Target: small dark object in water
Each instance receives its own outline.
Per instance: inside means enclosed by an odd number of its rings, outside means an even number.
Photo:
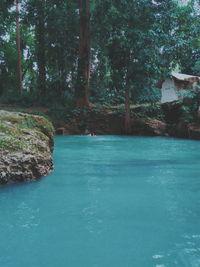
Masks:
[[[95,137],[96,136],[95,133],[90,133],[88,129],[86,129],[84,135]]]

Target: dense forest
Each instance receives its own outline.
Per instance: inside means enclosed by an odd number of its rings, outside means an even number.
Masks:
[[[24,106],[39,105],[50,107],[57,105],[82,107],[95,105],[109,104],[113,105],[125,103],[128,108],[129,103],[150,102],[160,100],[160,89],[157,88],[159,81],[163,80],[170,71],[178,66],[182,72],[200,76],[200,27],[199,14],[196,3],[192,1],[187,5],[171,0],[162,1],[158,0],[151,1],[147,0],[125,0],[121,1],[109,0],[82,0],[76,1],[46,0],[42,1],[36,0],[1,0],[0,5],[0,99],[1,103],[18,104]]]

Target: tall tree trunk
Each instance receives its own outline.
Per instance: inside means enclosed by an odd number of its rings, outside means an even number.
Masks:
[[[127,62],[126,80],[125,85],[125,132],[126,134],[130,134],[131,132],[131,119],[130,102],[130,81],[130,66],[129,68],[130,62],[130,51],[128,51]]]
[[[37,10],[37,22],[36,27],[37,47],[37,54],[38,74],[38,89],[39,97],[43,100],[46,94],[46,66],[45,47],[45,2],[43,1],[38,5]]]
[[[67,84],[65,72],[65,68],[64,55],[63,50],[59,50],[58,53],[58,65],[59,81],[59,90],[60,100],[63,105],[65,104],[65,100],[64,102],[65,96],[65,90],[67,86]]]
[[[0,96],[2,96],[4,92],[4,88],[1,80],[0,81]]]
[[[125,132],[126,134],[130,134],[131,130],[131,119],[130,104],[130,88],[128,83],[127,82],[125,89]]]
[[[59,87],[60,99],[61,103],[64,104],[65,92],[66,85],[66,81],[64,73],[64,69],[63,68],[65,67],[61,66],[60,65],[59,75],[59,79],[60,79],[59,83]]]
[[[0,68],[0,96],[2,96],[4,92],[4,88],[2,75],[2,71]]]
[[[75,97],[76,105],[79,107],[90,106],[88,95],[89,88],[90,70],[90,55],[91,51],[90,42],[90,0],[79,0],[80,23],[80,30],[79,55],[78,62],[77,81],[75,91]]]
[[[22,57],[21,53],[20,36],[20,31],[19,14],[19,0],[16,0],[16,44],[17,48],[18,62],[18,88],[19,94],[22,94],[22,89],[23,91],[22,84],[22,61],[21,57]]]

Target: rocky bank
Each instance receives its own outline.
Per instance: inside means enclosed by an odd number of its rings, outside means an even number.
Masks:
[[[35,115],[17,112],[9,112],[0,110],[0,184],[15,183],[13,182],[32,181],[41,178],[41,177],[49,174],[53,168],[53,163],[52,156],[54,141],[53,134],[54,136],[54,129],[52,124],[44,117]]]
[[[129,135],[138,136],[167,136],[200,140],[200,110],[198,102],[193,102],[186,99],[182,101],[176,101],[164,104],[144,105],[139,105],[131,109],[131,127]],[[69,124],[63,121],[55,121],[56,134],[83,134],[86,132],[93,132],[99,135],[121,135],[126,134],[124,131],[124,117],[125,119],[124,109],[107,107],[94,107],[83,110],[83,112],[76,110],[77,115],[73,116]]]

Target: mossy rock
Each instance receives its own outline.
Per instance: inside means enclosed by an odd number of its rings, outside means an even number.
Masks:
[[[54,140],[54,129],[52,124],[45,118],[40,116],[17,112],[11,112],[0,110],[0,184],[19,181],[34,180],[48,174],[53,169],[52,155]]]

